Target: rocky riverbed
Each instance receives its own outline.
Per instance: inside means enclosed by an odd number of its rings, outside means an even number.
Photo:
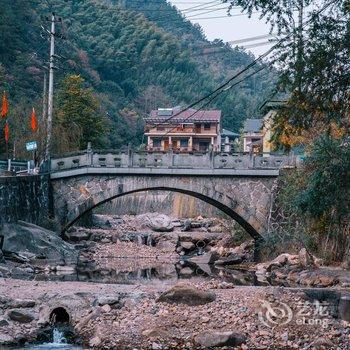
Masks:
[[[330,292],[320,295],[318,290],[301,291],[297,289],[291,289],[271,287],[240,287],[214,280],[169,284],[157,283],[153,285],[129,285],[95,284],[75,282],[39,282],[2,279],[0,287],[1,299],[1,327],[0,340],[2,344],[24,343],[30,341],[35,341],[43,326],[47,325],[52,311],[61,306],[70,314],[70,321],[86,348],[111,349],[183,349],[206,348],[213,346],[228,346],[225,348],[255,349],[350,349],[350,324],[338,318],[334,315],[337,296]],[[274,312],[283,312],[274,317]],[[321,313],[320,306],[324,307]]]
[[[20,347],[27,343],[50,340],[50,328],[57,319],[71,326],[69,339],[85,348],[108,349],[201,349],[217,347],[232,349],[350,349],[350,272],[339,268],[321,266],[322,262],[304,249],[295,254],[283,254],[270,261],[255,264],[254,243],[248,239],[240,242],[232,237],[232,227],[224,220],[199,218],[188,220],[180,220],[157,214],[118,217],[94,215],[94,228],[73,227],[67,232],[63,241],[57,234],[25,223],[11,224],[6,227],[3,257],[0,264],[0,347],[16,345]]]

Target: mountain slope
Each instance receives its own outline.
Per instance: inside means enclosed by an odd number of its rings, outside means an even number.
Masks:
[[[66,36],[66,40],[57,39],[57,53],[65,58],[60,60],[56,65],[60,68],[56,73],[56,87],[60,88],[60,81],[68,74],[80,74],[85,78],[88,85],[92,86],[101,104],[101,111],[111,119],[111,126],[106,147],[120,147],[130,142],[136,144],[142,143],[142,122],[140,118],[154,108],[161,106],[187,105],[214,89],[230,75],[250,62],[253,57],[237,49],[233,50],[227,47],[224,53],[205,57],[195,56],[193,47],[210,44],[197,27],[183,20],[176,10],[163,0],[153,0],[152,4],[158,4],[171,10],[167,15],[176,16],[176,22],[168,21],[166,26],[152,21],[150,8],[144,0],[145,8],[140,5],[140,0],[127,1],[128,6],[124,7],[114,2],[101,0],[68,1],[58,0],[50,3],[37,0],[26,1],[26,7],[20,6],[22,0],[13,0],[10,4],[5,0],[0,0],[0,4],[4,11],[0,16],[0,64],[1,88],[9,91],[11,99],[24,108],[27,102],[40,106],[43,75],[42,66],[47,59],[48,42],[40,36],[40,25],[49,26],[46,17],[53,11],[63,18],[63,25],[57,24],[59,34]],[[253,79],[249,79],[242,85],[234,88],[212,103],[211,108],[222,108],[225,127],[235,130],[240,128],[244,119],[255,114],[258,106],[263,100],[271,85],[271,76],[257,76]],[[56,112],[60,106],[56,104]]]

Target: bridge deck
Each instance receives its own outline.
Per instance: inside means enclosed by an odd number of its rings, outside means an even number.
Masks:
[[[279,169],[211,169],[189,168],[124,168],[90,167],[82,167],[84,168],[79,168],[63,170],[51,173],[51,179],[57,179],[83,175],[156,175],[183,176],[236,176],[269,177],[277,177],[279,174]]]
[[[158,175],[189,176],[272,176],[274,177],[279,175],[279,170],[284,167],[291,167],[296,166],[297,161],[294,157],[282,155],[271,155],[267,156],[257,155],[235,154],[216,154],[212,153],[200,154],[176,154],[172,152],[164,153],[155,153],[133,152],[116,153],[108,152],[103,153],[89,152],[74,155],[52,159],[50,168],[51,172],[51,179],[90,174]]]

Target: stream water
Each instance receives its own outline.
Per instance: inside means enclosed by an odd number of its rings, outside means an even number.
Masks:
[[[72,344],[68,344],[63,331],[57,328],[53,328],[52,333],[52,342],[48,342],[36,345],[33,345],[25,346],[21,348],[16,348],[15,350],[23,349],[24,350],[81,350],[84,348],[80,346]]]

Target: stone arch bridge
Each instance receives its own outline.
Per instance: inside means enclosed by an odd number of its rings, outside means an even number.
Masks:
[[[277,188],[277,179],[281,168],[285,166],[292,166],[296,160],[281,156],[261,157],[263,156],[208,154],[180,154],[166,153],[158,154],[128,153],[98,153],[89,152],[73,156],[51,160],[51,184],[53,199],[53,210],[64,231],[82,217],[98,206],[118,197],[142,191],[157,190],[164,190],[173,191],[196,197],[220,209],[240,224],[254,239],[259,240],[269,229],[271,218],[271,213]]]

